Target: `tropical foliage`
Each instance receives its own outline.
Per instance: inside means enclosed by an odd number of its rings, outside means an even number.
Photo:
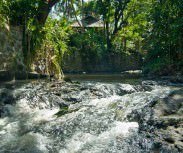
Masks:
[[[2,0],[0,3],[0,17],[1,27],[6,22],[18,26],[22,26],[24,30],[23,38],[25,62],[29,68],[37,56],[46,58],[46,62],[47,68],[46,72],[52,74],[56,74],[57,78],[61,78],[62,71],[61,73],[60,63],[63,58],[66,51],[79,51],[82,57],[84,62],[94,62],[103,58],[108,54],[115,53],[115,52],[128,54],[132,51],[140,53],[145,59],[145,64],[144,68],[145,72],[159,72],[167,67],[167,72],[170,69],[175,69],[179,70],[183,64],[183,16],[182,12],[183,8],[183,0],[123,0],[93,0],[86,2],[82,0],[36,0],[32,1],[28,0]],[[98,19],[102,19],[104,23],[104,28],[102,33],[94,30],[89,30],[84,28],[79,32],[71,32],[70,26],[75,20],[80,24],[80,19],[86,15],[91,15]]]
[[[100,31],[96,32],[96,31],[92,29],[88,29],[87,31],[80,33],[73,33],[73,35],[71,37],[71,41],[70,45],[72,48],[72,50],[77,51],[80,53],[83,63],[87,70],[87,66],[89,66],[89,62],[91,66],[92,65],[96,63],[106,56],[106,51],[105,40],[103,36],[101,35],[103,34],[102,31]]]
[[[41,47],[38,49],[36,54],[39,55],[39,59],[38,57],[37,60],[45,59],[46,70],[45,71],[49,74],[54,75],[55,73],[56,78],[62,79],[61,78],[63,77],[63,73],[61,67],[60,69],[60,64],[63,58],[65,52],[69,51],[68,50],[69,35],[72,32],[69,26],[67,26],[66,21],[65,19],[60,20],[60,21],[49,18],[48,18],[46,23],[44,27],[42,28],[42,32],[44,41],[42,41]]]
[[[161,70],[166,69],[168,74],[172,69],[180,69],[183,63],[183,43],[183,18],[182,14],[183,6],[183,1],[181,0],[173,1],[175,0],[165,0],[161,1],[156,1],[152,4],[151,8],[152,6],[151,12],[149,18],[152,25],[152,27],[149,32],[147,39],[147,45],[146,45],[148,52],[146,59],[146,63],[147,65],[146,70],[149,71],[153,70],[158,71],[160,72]]]

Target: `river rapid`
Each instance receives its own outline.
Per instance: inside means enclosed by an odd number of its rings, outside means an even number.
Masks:
[[[80,82],[70,83],[58,81],[57,82],[37,81],[31,81],[27,82],[22,82],[1,84],[0,89],[0,153],[144,153],[163,152],[167,153],[176,152],[174,153],[182,152],[182,136],[180,132],[180,141],[177,137],[173,144],[168,138],[166,142],[164,135],[168,132],[162,130],[170,127],[171,125],[166,125],[163,121],[159,119],[162,114],[156,111],[161,105],[159,103],[170,96],[172,92],[178,91],[181,87],[172,87],[164,85],[160,85],[156,82],[152,81],[140,81],[135,84],[112,82],[86,81]],[[182,120],[175,125],[182,125]],[[59,111],[63,114],[59,115]],[[63,107],[65,110],[63,113]]]

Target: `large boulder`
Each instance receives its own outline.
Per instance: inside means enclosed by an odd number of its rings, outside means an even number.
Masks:
[[[176,153],[183,152],[183,89],[177,89],[172,92],[168,97],[162,99],[158,99],[154,101],[153,101],[141,109],[133,111],[132,113],[128,115],[128,120],[131,121],[137,121],[139,124],[139,131],[142,135],[146,135],[147,138],[154,142],[154,148],[157,152],[172,153]]]

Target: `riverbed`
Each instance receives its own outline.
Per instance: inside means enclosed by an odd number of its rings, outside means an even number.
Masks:
[[[183,134],[182,132],[183,124],[182,120],[183,106],[182,86],[172,86],[163,84],[150,80],[123,78],[111,76],[103,77],[77,77],[72,76],[73,83],[58,81],[47,82],[46,80],[10,82],[1,84],[0,91],[0,153],[152,153],[150,152],[178,153],[183,151]]]

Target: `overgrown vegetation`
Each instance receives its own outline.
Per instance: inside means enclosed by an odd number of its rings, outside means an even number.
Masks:
[[[41,32],[43,36],[43,38],[41,38],[45,41],[39,40],[38,39],[36,40],[42,42],[40,47],[38,48],[36,53],[37,57],[37,59],[33,61],[39,65],[44,65],[42,66],[47,65],[41,70],[40,68],[40,72],[44,72],[51,75],[55,75],[56,78],[62,79],[63,77],[63,73],[61,67],[60,69],[60,64],[63,58],[65,52],[67,52],[69,48],[68,45],[69,40],[69,36],[72,32],[71,28],[67,25],[66,21],[64,18],[59,21],[60,20],[53,19],[49,17],[46,22]],[[42,63],[39,62],[42,61]]]
[[[84,63],[94,63],[110,54],[116,52],[130,55],[131,51],[140,53],[144,58],[144,72],[148,73],[152,72],[158,74],[166,74],[170,72],[182,70],[183,62],[183,17],[182,13],[183,7],[183,0],[156,0],[154,1],[148,0],[93,0],[85,3],[83,0],[49,0],[37,0],[33,1],[23,0],[4,0],[0,2],[0,17],[1,27],[7,20],[13,25],[23,26],[24,32],[24,48],[25,64],[27,65],[28,69],[32,67],[32,62],[35,65],[42,62],[42,65],[46,65],[46,67],[37,71],[56,75],[57,78],[62,78],[63,76],[60,64],[63,58],[64,53],[68,51],[76,51],[80,52]],[[104,21],[104,28],[99,31],[94,28],[87,29],[81,25],[79,19],[89,15]],[[70,26],[75,20],[81,27],[80,31],[72,31]],[[49,18],[48,15],[54,6],[54,9]]]
[[[8,20],[5,10],[9,8],[8,7],[4,1],[0,1],[0,24],[1,22],[0,27],[3,28],[8,22]]]
[[[107,52],[105,41],[105,38],[102,36],[103,32],[102,30],[97,32],[96,31],[92,29],[88,29],[87,31],[80,33],[75,32],[71,37],[70,48],[71,46],[73,51],[77,51],[80,53],[82,60],[82,61],[85,66],[87,71],[87,67],[89,67],[88,63],[89,64],[90,63],[91,65],[96,63],[106,56]]]
[[[181,0],[174,1],[172,0],[165,0],[163,1],[156,1],[152,4],[151,8],[152,6],[151,12],[149,17],[151,24],[151,28],[146,39],[146,48],[148,52],[146,56],[146,64],[145,69],[147,72],[154,71],[158,73],[159,74],[163,74],[163,73],[167,74],[173,72],[171,71],[175,71],[180,70],[183,65],[183,16],[182,12],[183,8],[183,1]]]

